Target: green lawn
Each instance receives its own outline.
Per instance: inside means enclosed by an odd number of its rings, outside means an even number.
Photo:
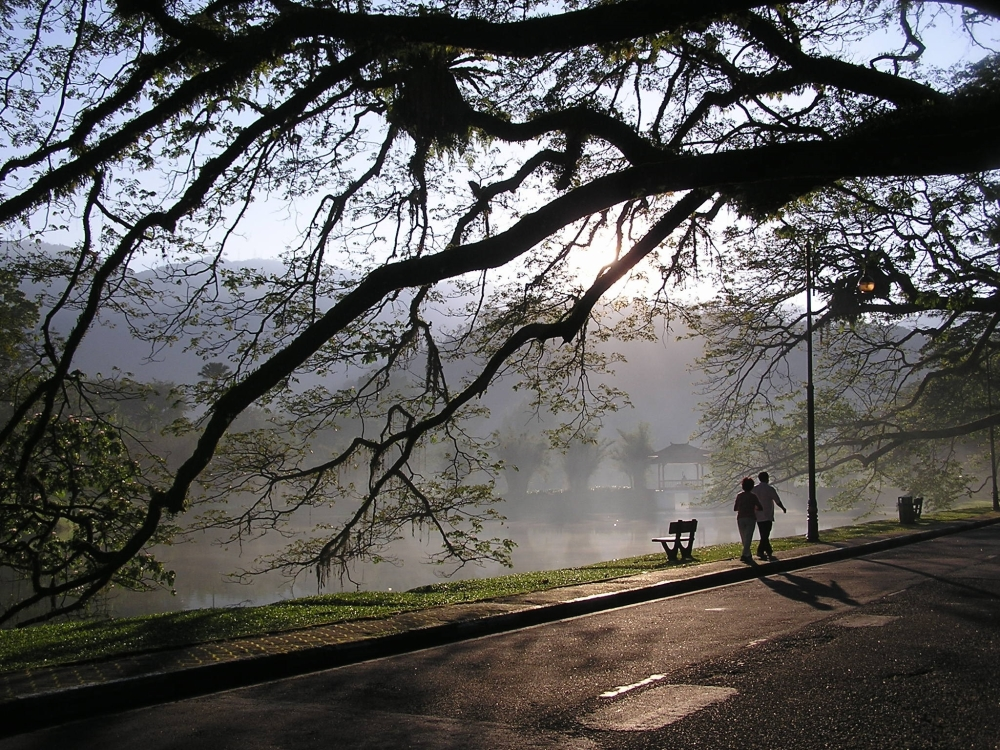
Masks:
[[[662,552],[565,569],[439,583],[403,592],[366,592],[340,593],[289,600],[265,606],[198,610],[128,618],[41,625],[20,629],[0,630],[0,672],[75,662],[92,659],[342,622],[386,617],[402,612],[455,603],[486,600],[576,584],[622,577],[670,567],[683,567],[739,557],[740,549],[738,543],[696,548],[694,561],[669,563]],[[915,526],[902,527],[895,521],[876,521],[822,531],[824,543],[932,528],[948,522],[993,514],[989,506],[972,506],[926,515]],[[803,537],[772,539],[774,549],[778,552],[808,545]]]

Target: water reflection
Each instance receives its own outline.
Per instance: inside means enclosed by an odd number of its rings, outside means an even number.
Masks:
[[[671,520],[697,518],[699,522],[695,553],[698,547],[739,541],[738,533],[730,503],[712,507],[673,501],[663,493],[650,491],[636,494],[613,507],[573,502],[563,493],[531,493],[524,504],[507,507],[508,523],[492,532],[513,539],[518,545],[513,554],[512,570],[496,564],[469,565],[455,573],[453,579],[482,577],[574,566],[656,552],[661,548],[649,540],[665,533]],[[250,584],[240,585],[226,575],[251,564],[254,558],[273,551],[277,542],[265,539],[226,550],[204,535],[194,541],[163,549],[160,554],[177,573],[176,596],[163,591],[144,594],[114,592],[102,606],[111,614],[120,616],[211,607],[251,606],[317,593],[316,578],[306,573],[293,582],[276,573],[257,577]],[[442,580],[442,568],[422,562],[439,546],[436,541],[417,535],[399,540],[390,553],[406,564],[379,563],[355,566],[343,580],[332,579],[323,591],[352,590],[405,590]],[[786,496],[790,511],[777,516],[773,537],[806,535],[805,501]],[[848,513],[820,513],[821,529],[856,523],[856,516]],[[886,511],[866,517],[866,521],[889,517]]]

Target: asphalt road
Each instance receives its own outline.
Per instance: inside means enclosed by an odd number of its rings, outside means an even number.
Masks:
[[[0,750],[52,748],[228,749],[397,748],[565,748],[569,750],[664,748],[1000,748],[1000,527],[996,525],[868,556],[641,605],[281,681],[70,724],[0,740]]]

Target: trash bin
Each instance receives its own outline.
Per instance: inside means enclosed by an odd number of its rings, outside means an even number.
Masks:
[[[897,504],[898,515],[900,524],[911,525],[916,522],[916,516],[914,504],[914,500],[912,496],[903,496],[898,497]]]

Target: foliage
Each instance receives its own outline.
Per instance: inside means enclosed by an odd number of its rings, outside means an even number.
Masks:
[[[779,481],[802,476],[806,470],[804,315],[795,298],[804,293],[806,252],[813,262],[815,296],[821,301],[814,314],[817,445],[821,484],[839,489],[832,507],[853,507],[883,490],[924,496],[931,507],[945,507],[982,489],[988,463],[988,427],[996,418],[987,410],[987,358],[995,356],[1000,257],[994,239],[999,228],[995,184],[981,175],[965,177],[894,181],[844,182],[793,203],[768,227],[729,232],[736,251],[729,259],[730,284],[719,297],[699,307],[690,323],[708,342],[703,360],[707,401],[703,422],[705,434],[715,446],[716,475],[720,480],[769,467]],[[874,281],[874,291],[868,295],[857,288],[861,276]],[[778,269],[769,260],[776,252],[792,261]]]
[[[960,34],[990,36],[996,25],[992,7],[882,0],[866,3],[670,2],[542,2],[320,3],[25,2],[0,4],[0,42],[8,68],[0,112],[0,217],[9,267],[40,288],[39,357],[27,368],[34,385],[17,394],[0,436],[16,467],[38,463],[41,443],[22,435],[51,433],[66,413],[115,426],[105,401],[86,398],[107,380],[79,371],[76,361],[88,331],[116,316],[158,356],[179,344],[232,371],[189,387],[183,452],[151,476],[130,531],[82,552],[88,572],[67,583],[78,607],[156,543],[166,518],[223,529],[237,539],[262,532],[292,535],[291,547],[262,567],[325,573],[351,559],[378,559],[406,526],[440,539],[440,560],[457,566],[509,556],[510,542],[493,534],[492,487],[498,468],[483,449],[494,429],[482,398],[503,379],[516,380],[536,407],[569,424],[553,437],[581,434],[617,405],[618,393],[591,384],[608,363],[594,358],[592,341],[629,332],[629,316],[610,322],[595,313],[602,298],[629,278],[653,309],[674,306],[673,289],[729,251],[718,243],[714,225],[765,220],[796,201],[854,180],[884,180],[876,201],[907,192],[913,176],[976,175],[998,167],[997,67],[993,58],[956,60],[959,75],[950,78],[924,66],[921,55],[939,44],[924,32],[953,18]],[[281,271],[224,262],[243,237],[283,254]],[[69,244],[62,255],[37,242]],[[312,509],[326,520],[305,529]],[[778,271],[790,265],[783,256],[768,261]]]
[[[647,489],[647,476],[653,454],[656,449],[652,441],[651,428],[650,424],[646,422],[640,422],[634,431],[625,431],[619,430],[620,440],[611,450],[611,457],[623,472],[628,476],[633,489]]]
[[[30,334],[37,320],[37,306],[29,300],[19,288],[19,280],[15,273],[4,268],[0,273],[0,385],[2,402],[6,405],[16,400],[17,377],[20,373],[30,352]]]
[[[497,434],[494,450],[498,458],[502,462],[508,497],[524,498],[527,494],[531,479],[547,462],[548,443],[542,436],[524,431],[514,431],[511,425],[505,425],[505,432]]]
[[[562,464],[570,491],[578,495],[590,489],[590,479],[597,470],[601,462],[609,449],[609,442],[599,439],[593,430],[580,435],[578,439],[572,440],[565,450],[562,456]]]
[[[148,489],[139,479],[139,466],[129,459],[124,445],[115,432],[89,418],[68,416],[46,421],[30,421],[6,443],[0,455],[0,517],[4,518],[0,535],[0,553],[5,566],[30,581],[35,590],[70,610],[68,603],[76,602],[75,589],[84,583],[109,573],[101,564],[103,556],[128,541],[145,516],[144,497]],[[172,574],[147,553],[131,555],[124,565],[114,568],[107,583],[137,590],[172,581]],[[29,464],[18,464],[27,441],[34,443]],[[158,529],[155,541],[164,541],[172,528],[165,524]]]

